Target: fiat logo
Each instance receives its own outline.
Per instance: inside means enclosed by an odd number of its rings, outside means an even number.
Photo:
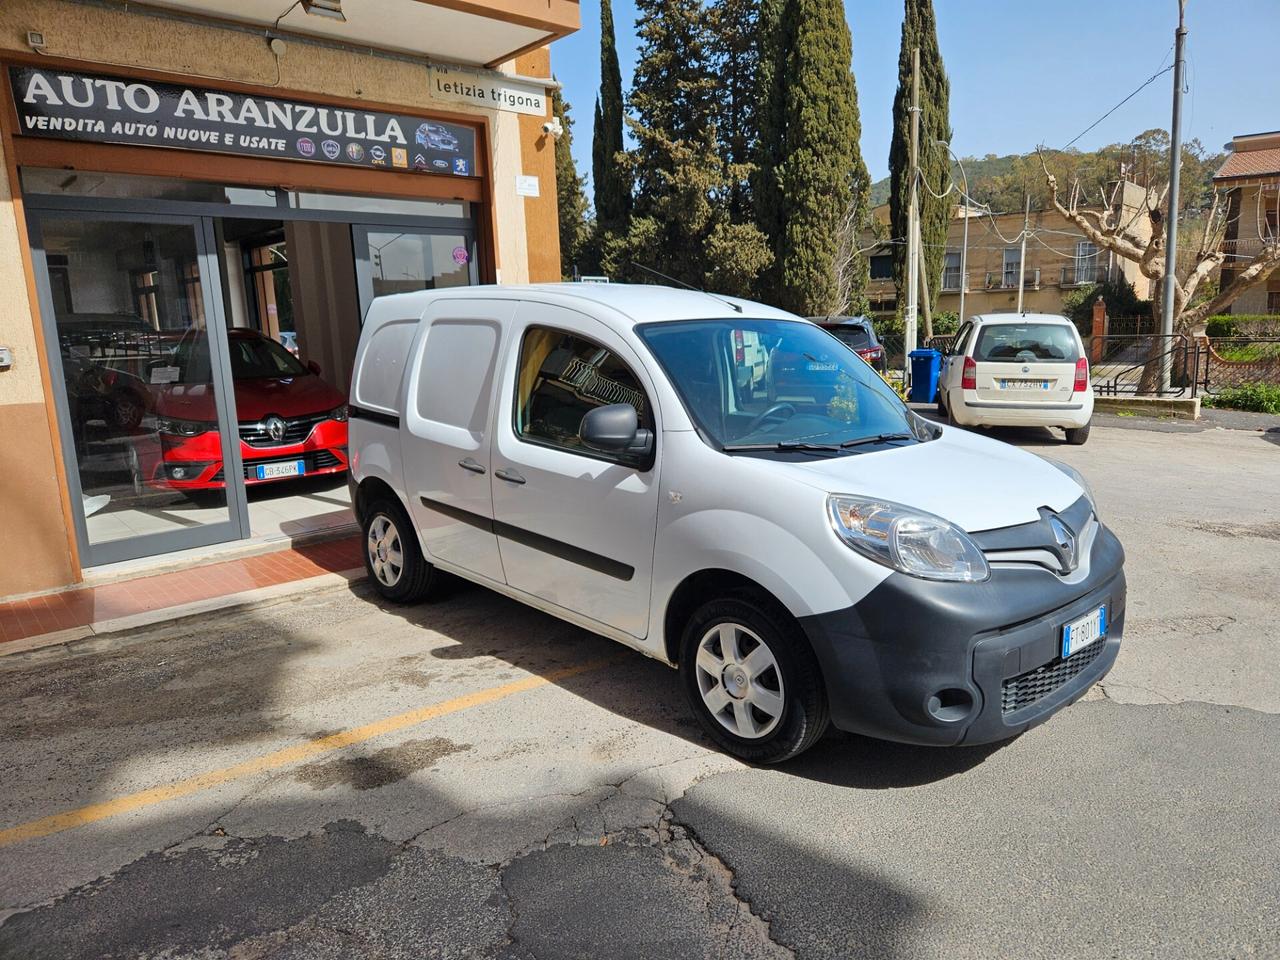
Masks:
[[[272,415],[264,421],[265,430],[272,441],[279,443],[283,440],[285,435],[287,426],[285,421],[278,416]]]

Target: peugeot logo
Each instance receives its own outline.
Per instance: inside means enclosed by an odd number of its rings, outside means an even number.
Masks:
[[[286,422],[278,416],[273,415],[266,418],[264,425],[266,431],[271,440],[277,443],[283,441],[286,432],[287,426]]]
[[[1064,571],[1069,572],[1075,569],[1077,565],[1077,545],[1075,535],[1058,516],[1049,516],[1048,523],[1063,563]]]

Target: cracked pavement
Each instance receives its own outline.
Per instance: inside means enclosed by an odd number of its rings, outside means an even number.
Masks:
[[[779,768],[751,768],[714,752],[685,708],[674,673],[658,663],[482,590],[460,584],[444,601],[408,610],[379,606],[361,584],[0,659],[0,829],[151,789],[422,707],[597,660],[601,666],[302,760],[235,776],[183,796],[121,808],[114,816],[0,847],[0,958],[786,957],[1228,957],[1280,955],[1280,831],[1274,812],[1280,789],[1280,665],[1274,598],[1280,594],[1280,446],[1247,431],[1164,432],[1098,422],[1085,448],[1059,446],[1042,431],[999,431],[998,436],[1077,465],[1094,484],[1103,515],[1125,542],[1131,593],[1125,642],[1113,673],[1078,704],[1015,741],[994,747],[934,751],[832,734],[801,759]]]

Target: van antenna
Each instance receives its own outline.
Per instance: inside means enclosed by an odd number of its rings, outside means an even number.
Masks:
[[[731,301],[709,293],[702,289],[677,278],[668,275],[648,266],[631,260],[630,265],[664,280],[681,286],[692,291],[702,293],[728,306],[739,313],[743,312],[741,306]]]

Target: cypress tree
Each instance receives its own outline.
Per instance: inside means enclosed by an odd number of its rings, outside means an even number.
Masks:
[[[631,206],[631,182],[626,165],[621,159],[623,151],[623,94],[612,10],[610,0],[601,0],[601,84],[595,110],[593,135],[592,170],[597,226],[604,233],[624,231]]]
[[[786,15],[790,0],[761,0],[757,28],[758,83],[756,88],[758,136],[754,154],[755,168],[752,178],[752,197],[757,225],[765,237],[774,258],[769,269],[761,275],[758,294],[765,300],[773,300],[772,291],[778,287],[782,262],[776,253],[780,249],[786,218],[785,205],[781,187],[780,170],[785,156],[786,110],[785,59],[793,38],[792,23]]]
[[[761,12],[762,56],[761,77],[762,110],[758,209],[761,228],[771,240],[775,261],[765,297],[785,309],[804,314],[829,314],[845,308],[837,263],[842,223],[853,208],[854,221],[861,223],[862,213],[855,208],[867,178],[858,143],[860,129],[851,64],[851,39],[842,3],[836,0],[767,0]]]
[[[553,116],[559,119],[563,130],[561,137],[555,141],[555,165],[562,277],[570,280],[586,245],[588,230],[587,205],[582,178],[578,175],[572,152],[572,126],[571,107],[564,100],[560,90],[556,88],[553,93]]]
[[[630,101],[633,117],[629,122],[637,145],[628,158],[635,172],[634,204],[626,241],[617,249],[604,252],[608,272],[626,275],[628,262],[634,261],[694,286],[707,286],[726,293],[746,293],[769,257],[762,238],[753,224],[735,223],[729,215],[730,169],[724,161],[714,119],[718,103],[718,80],[714,76],[708,13],[699,0],[637,0],[637,31],[641,44]]]
[[[889,160],[891,185],[890,202],[890,227],[893,239],[907,239],[910,186],[909,158],[911,118],[912,54],[915,47],[920,49],[920,93],[919,160],[923,182],[939,195],[945,192],[952,176],[947,152],[935,142],[951,140],[949,120],[949,84],[938,44],[932,0],[906,0],[899,58],[899,82],[893,106],[894,128]],[[953,198],[936,199],[923,184],[919,189],[921,216],[921,254],[928,282],[930,312],[937,301]],[[893,244],[895,282],[899,291],[899,315],[905,305],[908,253],[905,243]]]
[[[759,0],[717,0],[708,10],[711,41],[711,70],[718,81],[714,89],[716,99],[715,114],[722,156],[729,184],[727,200],[728,216],[733,223],[748,223],[754,220],[751,198],[751,176],[756,158],[759,123],[758,79],[760,70],[759,27],[761,5]]]

